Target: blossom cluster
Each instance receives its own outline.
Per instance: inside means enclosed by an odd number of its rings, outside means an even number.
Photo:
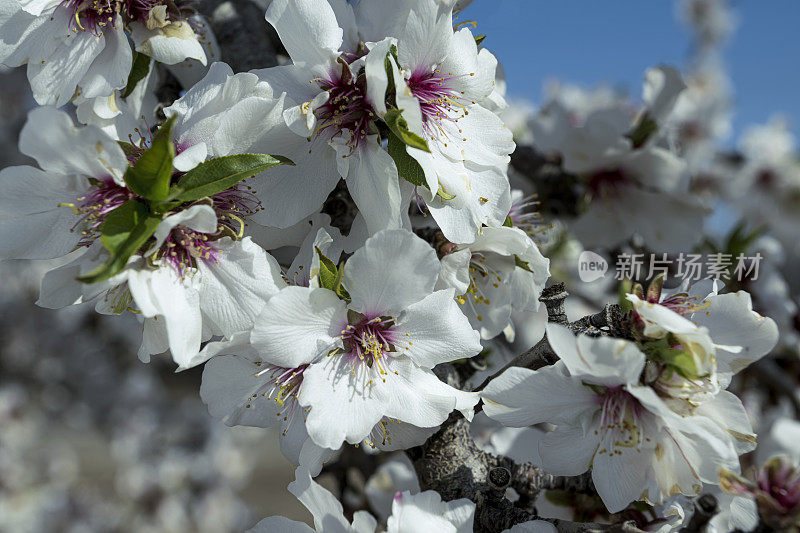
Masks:
[[[0,170],[0,259],[59,260],[42,278],[38,306],[56,309],[90,302],[101,315],[134,314],[141,328],[140,361],[167,354],[180,371],[203,365],[200,397],[213,417],[228,425],[277,429],[281,452],[297,471],[288,489],[314,514],[314,528],[279,516],[264,518],[252,531],[375,531],[379,521],[366,511],[346,515],[341,503],[313,479],[349,445],[374,453],[422,447],[452,420],[472,421],[478,409],[494,423],[536,436],[519,457],[552,477],[590,474],[606,518],[645,506],[664,523],[670,506],[720,485],[755,517],[771,485],[788,486],[789,496],[767,500],[787,525],[800,516],[795,467],[769,464],[755,483],[741,477],[740,456],[755,449],[756,433],[740,398],[728,390],[740,372],[775,349],[779,328],[743,284],[698,283],[666,288],[663,272],[646,289],[634,278],[621,287],[616,323],[584,328],[539,301],[552,275],[565,279],[558,262],[572,242],[624,258],[635,247],[673,255],[701,244],[703,218],[711,211],[696,188],[701,151],[679,136],[693,86],[675,68],[662,65],[646,71],[641,106],[613,97],[589,102],[555,98],[514,129],[500,66],[479,35],[454,20],[461,6],[453,0],[271,0],[264,13],[287,53],[285,64],[242,72],[209,59],[218,54],[215,38],[190,2],[151,0],[9,0],[0,7],[0,61],[9,66],[25,65],[36,103],[19,137],[19,150],[37,163]],[[387,531],[473,531],[484,499],[444,501],[439,493],[417,486],[398,488],[378,514]],[[529,185],[511,188],[521,178],[510,164],[517,141],[549,156],[576,201],[572,216],[543,223]],[[504,364],[504,352],[548,346],[555,364]],[[507,531],[556,531],[555,518],[547,520],[517,504],[521,513]],[[179,97],[167,101],[154,89],[169,72],[184,85]],[[740,232],[729,239],[727,258],[753,243]],[[488,361],[490,379],[479,385],[477,367]],[[612,300],[614,289],[604,287],[588,299]],[[470,381],[447,376],[468,367]]]

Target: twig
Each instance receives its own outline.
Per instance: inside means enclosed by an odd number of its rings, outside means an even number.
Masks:
[[[568,327],[575,333],[602,334],[601,328],[607,328],[609,333],[614,336],[625,337],[624,314],[622,310],[618,305],[610,304],[598,313],[586,316],[572,323],[567,322],[567,318],[564,310],[564,302],[568,294],[563,283],[557,283],[549,287],[545,288],[539,300],[546,306],[548,313],[548,322],[564,325]],[[482,390],[492,380],[499,376],[510,367],[523,367],[535,370],[555,363],[558,358],[545,336],[533,347],[517,356],[499,370],[483,381],[475,390]]]

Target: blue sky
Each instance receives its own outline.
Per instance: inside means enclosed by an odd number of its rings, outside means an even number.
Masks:
[[[488,35],[485,44],[505,66],[510,95],[540,102],[544,81],[553,78],[588,86],[606,83],[619,87],[639,98],[644,70],[659,63],[685,65],[689,54],[689,33],[677,18],[675,0],[476,0],[458,19],[478,21],[476,33]],[[733,82],[735,104],[734,135],[739,134],[748,124],[764,122],[777,111],[788,117],[794,133],[800,133],[800,0],[734,0],[732,4],[737,12],[738,28],[725,49],[725,63]]]

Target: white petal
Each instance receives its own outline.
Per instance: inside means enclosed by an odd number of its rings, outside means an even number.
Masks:
[[[604,385],[617,385],[637,382],[644,367],[645,357],[633,342],[609,337],[589,337],[583,334],[576,338],[568,328],[560,325],[549,323],[546,327],[548,342],[569,370],[572,376],[585,377],[588,382]]]
[[[662,121],[668,118],[681,94],[686,86],[677,70],[673,67],[667,66],[661,66],[647,70],[643,92],[643,99],[648,106],[648,114],[661,125]]]
[[[112,176],[119,185],[123,184],[122,176],[128,165],[127,159],[116,141],[94,126],[75,127],[70,117],[66,113],[47,107],[33,109],[29,114],[27,122],[20,134],[20,151],[34,158],[42,169],[53,174],[77,174],[97,178]]]
[[[566,476],[575,476],[588,471],[600,441],[599,435],[594,431],[594,427],[590,426],[587,431],[578,426],[559,426],[555,431],[545,434],[539,442],[539,453],[542,469],[553,475]]]
[[[398,57],[401,67],[410,72],[418,70],[430,71],[442,61],[450,47],[450,42],[453,38],[452,21],[452,16],[450,12],[441,13],[439,7],[438,2],[416,2],[409,14],[404,29],[398,36]]]
[[[188,59],[195,59],[206,65],[205,51],[199,42],[190,24],[184,21],[174,21],[161,28],[155,28],[150,30],[140,22],[135,21],[130,24],[131,30],[131,38],[135,43],[137,51],[145,54],[157,61],[166,65],[172,65]]]
[[[207,156],[207,146],[202,142],[183,149],[173,160],[173,165],[177,171],[187,172],[205,160]]]
[[[462,295],[467,291],[470,282],[469,277],[469,264],[472,254],[468,248],[463,250],[459,250],[444,256],[440,261],[441,265],[441,271],[437,282],[436,289],[454,288],[457,295]]]
[[[246,533],[273,533],[277,532],[284,533],[314,533],[313,529],[305,523],[292,520],[282,516],[272,516],[263,519],[256,524],[253,528],[249,529]]]
[[[384,417],[374,428],[365,441],[366,444],[383,451],[387,451],[404,450],[412,447],[421,445],[438,430],[438,426],[422,428],[409,423]]]
[[[295,166],[283,165],[270,169],[255,178],[252,184],[257,190],[264,208],[253,217],[256,222],[268,226],[289,227],[319,209],[330,192],[340,180],[336,165],[336,152],[321,139],[311,143],[291,132],[283,123],[267,131],[260,137],[254,149],[260,153],[268,153],[286,156],[294,162]]]
[[[73,250],[81,238],[80,227],[70,231],[79,219],[68,206],[58,207],[60,203],[73,204],[82,191],[86,190],[86,183],[78,178],[43,172],[33,167],[9,167],[0,171],[0,258],[48,259],[65,255]]]
[[[632,502],[640,498],[645,490],[652,460],[652,452],[648,450],[640,450],[635,447],[628,448],[617,446],[616,449],[620,454],[598,453],[594,458],[592,469],[592,477],[596,488],[607,509],[612,513],[621,511]],[[603,446],[608,444],[604,439]],[[613,435],[608,437],[614,439]]]
[[[190,280],[181,279],[172,267],[166,266],[150,271],[130,271],[128,284],[134,299],[145,317],[158,317],[157,320],[165,320],[173,359],[182,370],[203,362],[194,359],[199,352],[202,334],[202,321],[197,290],[192,285]]]
[[[319,532],[330,530],[336,532],[349,530],[349,525],[343,515],[343,508],[337,499],[328,491],[312,480],[308,470],[300,466],[295,473],[295,481],[289,484],[288,490],[299,499],[302,504],[313,514],[315,530]]]
[[[276,30],[283,44],[294,63],[305,63],[309,66],[323,66],[319,73],[323,73],[335,60],[339,53],[343,38],[343,31],[339,26],[335,13],[328,2],[324,0],[273,0],[266,11],[266,19]]]
[[[373,533],[376,531],[377,523],[376,519],[367,511],[358,511],[353,515],[352,530],[357,533]],[[338,0],[343,1],[345,0]]]
[[[155,253],[162,245],[171,232],[176,226],[180,225],[201,233],[215,233],[217,229],[217,217],[213,208],[208,205],[202,204],[194,205],[178,213],[168,216],[159,223],[154,234],[156,241],[151,247],[145,255]]]
[[[90,31],[73,32],[69,27],[70,9],[59,9],[52,13],[46,32],[38,32],[34,38],[38,41],[28,63],[28,76],[35,99],[40,105],[51,105],[60,106],[66,104],[74,95],[77,87],[97,56],[103,51],[105,44],[105,36],[98,37]],[[117,24],[122,24],[120,17],[117,17]]]
[[[384,409],[384,415],[424,428],[437,426],[445,420],[452,410],[459,410],[468,420],[472,419],[474,406],[479,400],[479,393],[465,392],[454,388],[439,380],[432,371],[420,368],[405,358],[393,358],[388,364],[386,380],[388,402]],[[381,382],[378,387],[385,383]]]
[[[570,422],[599,408],[597,397],[589,388],[581,384],[580,380],[564,375],[565,368],[561,362],[537,371],[516,367],[510,368],[487,385],[481,396],[484,401],[484,412],[491,418],[511,427],[524,427],[543,422]]]
[[[132,52],[121,23],[115,28],[106,28],[103,34],[105,42],[103,50],[94,60],[80,84],[82,97],[86,98],[105,97],[112,94],[114,90],[125,87],[132,65]]]
[[[380,147],[378,135],[369,135],[351,155],[343,155],[349,163],[349,169],[346,178],[348,189],[367,224],[369,232],[373,234],[383,229],[393,229],[402,227],[401,214],[401,197],[396,166],[389,154]],[[349,151],[349,147],[344,147],[344,151]]]
[[[707,327],[714,343],[721,345],[742,347],[741,351],[735,353],[724,349],[718,349],[716,356],[720,371],[735,373],[762,357],[774,348],[778,340],[778,328],[772,319],[761,316],[753,310],[750,295],[744,291],[735,292],[708,297],[709,307],[694,314],[691,319],[701,327]]]
[[[36,16],[40,15],[44,12],[60,4],[59,0],[17,0],[17,4],[26,12]]]
[[[357,311],[371,316],[382,315],[396,316],[409,305],[420,300],[432,292],[440,269],[439,262],[433,249],[424,241],[407,230],[384,230],[367,240],[365,246],[354,253],[344,266],[343,282],[352,299],[350,307]]]
[[[204,366],[200,391],[200,397],[207,406],[211,416],[223,420],[228,426],[241,425],[264,427],[272,427],[280,425],[275,413],[280,412],[280,407],[273,399],[260,396],[264,389],[269,390],[273,384],[268,375],[258,375],[264,368],[242,356],[217,356],[209,360]]]
[[[210,320],[223,335],[230,336],[237,332],[251,329],[255,318],[259,315],[268,299],[286,285],[281,276],[280,267],[275,259],[246,237],[220,250],[219,262],[198,262],[198,268],[201,279],[200,305],[206,318]]]
[[[473,330],[468,321],[455,302],[453,288],[435,292],[408,307],[403,313],[394,329],[397,333],[395,344],[399,352],[407,356],[418,365],[425,368],[432,368],[437,364],[463,358],[468,358],[478,354],[482,349],[477,331]]]
[[[257,319],[251,337],[251,341],[256,349],[260,351],[265,360],[281,366],[293,368],[316,360],[327,355],[334,347],[341,344],[341,331],[347,322],[345,305],[333,292],[326,289],[313,289],[289,286],[270,298]],[[333,448],[339,446],[327,446]]]
[[[743,454],[756,448],[756,437],[749,419],[740,399],[730,391],[722,390],[710,401],[704,402],[694,410],[694,415],[704,416],[714,421],[729,434],[738,454]]]
[[[388,78],[385,65],[386,56],[391,46],[396,43],[396,39],[388,37],[377,44],[373,45],[366,57],[365,62],[365,74],[367,81],[367,96],[378,116],[384,116],[387,110],[386,105],[386,91],[388,87]]]
[[[514,525],[513,527],[505,531],[504,533],[557,533],[557,530],[552,523],[542,520],[535,520],[526,522]]]

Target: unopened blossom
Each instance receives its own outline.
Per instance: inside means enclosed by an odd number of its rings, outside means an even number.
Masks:
[[[126,186],[123,176],[131,160],[147,147],[133,147],[127,157],[118,143],[95,126],[75,127],[67,114],[47,107],[33,110],[20,138],[20,150],[35,159],[40,167],[9,167],[0,173],[3,208],[0,224],[2,258],[58,258],[75,251],[72,261],[45,274],[38,305],[55,308],[94,300],[100,312],[117,314],[132,308],[144,318],[144,336],[139,355],[144,360],[169,348],[175,361],[183,368],[202,362],[201,343],[213,335],[228,336],[249,328],[267,296],[285,285],[277,262],[244,235],[246,217],[259,209],[258,200],[242,183],[191,205],[180,206],[164,214],[150,242],[131,259],[126,269],[106,280],[90,284],[78,283],[77,277],[89,273],[108,259],[108,251],[99,243],[100,227],[109,214],[138,196]],[[188,170],[177,156],[174,163]],[[192,166],[190,157],[182,162]]]
[[[472,244],[452,246],[452,251],[441,259],[440,286],[455,288],[458,302],[473,327],[481,332],[482,338],[488,339],[496,336],[509,326],[512,310],[535,311],[539,308],[539,297],[549,276],[549,260],[543,256],[534,242],[521,229],[509,227],[486,227]]]
[[[755,472],[752,480],[740,476],[733,472],[722,470],[720,474],[720,484],[725,491],[733,495],[750,497],[755,500],[759,515],[763,523],[777,531],[795,532],[800,531],[800,471],[795,460],[786,455],[777,455],[768,460],[763,466]]]
[[[336,450],[344,442],[357,443],[367,438],[384,418],[422,428],[431,428],[440,425],[455,408],[469,415],[477,397],[472,393],[465,393],[442,383],[431,370],[436,364],[474,355],[481,350],[477,332],[473,330],[455,302],[452,289],[433,291],[440,268],[434,250],[407,230],[385,230],[372,237],[348,259],[343,268],[342,285],[347,292],[347,300],[328,288],[287,287],[269,299],[257,320],[251,336],[252,345],[264,363],[287,368],[305,367],[297,396],[298,403],[308,410],[306,426],[311,439],[319,446]],[[379,437],[390,439],[394,427],[390,424],[385,427],[387,434]]]
[[[489,384],[483,392],[484,410],[488,416],[508,426],[523,427],[543,422],[555,424],[557,429],[540,440],[539,451],[543,469],[554,475],[577,475],[591,469],[595,488],[610,512],[619,512],[633,501],[642,499],[651,503],[661,503],[674,492],[698,493],[704,483],[715,483],[717,469],[722,465],[734,470],[738,468],[738,454],[730,433],[713,419],[720,411],[735,419],[736,427],[748,423],[740,402],[736,413],[727,397],[720,398],[721,405],[702,413],[675,413],[650,386],[642,384],[641,378],[645,365],[645,355],[630,341],[605,337],[593,338],[582,335],[576,338],[566,327],[549,324],[546,337],[561,361],[536,371],[513,367]]]
[[[9,66],[27,65],[27,71],[35,99],[41,105],[64,105],[77,94],[86,98],[109,96],[116,90],[125,86],[131,70],[133,54],[128,39],[132,39],[136,50],[162,63],[174,64],[189,58],[198,60],[205,64],[206,57],[193,28],[199,22],[193,18],[193,12],[186,1],[170,2],[159,0],[9,0],[0,5],[0,62]]]
[[[684,371],[675,373],[675,360],[654,361],[648,371],[648,378],[663,395],[682,399],[693,405],[700,405],[707,396],[713,396],[728,386],[733,375],[767,354],[777,344],[778,332],[774,321],[753,311],[750,295],[744,291],[720,294],[715,290],[709,293],[704,284],[699,284],[684,292],[665,293],[648,291],[647,299],[643,300],[633,293],[626,296],[633,306],[634,317],[638,321],[646,352],[649,341],[660,340],[665,342],[678,358],[686,357],[686,363],[677,363]]]
[[[476,45],[475,38],[468,28],[453,31],[452,4],[425,0],[413,4],[408,12],[383,22],[383,32],[396,39],[397,61],[392,60],[391,79],[387,79],[383,61],[367,61],[367,80],[376,87],[386,87],[390,81],[396,86],[396,105],[401,110],[410,130],[427,141],[429,152],[409,146],[405,147],[408,154],[417,161],[424,173],[426,187],[418,187],[418,193],[447,238],[453,242],[472,243],[482,225],[502,226],[510,206],[510,191],[506,171],[514,145],[511,132],[490,108],[496,109],[495,76],[498,62],[489,51]],[[375,47],[369,55],[386,54],[385,48]],[[387,108],[376,104],[378,113],[384,114]]]

